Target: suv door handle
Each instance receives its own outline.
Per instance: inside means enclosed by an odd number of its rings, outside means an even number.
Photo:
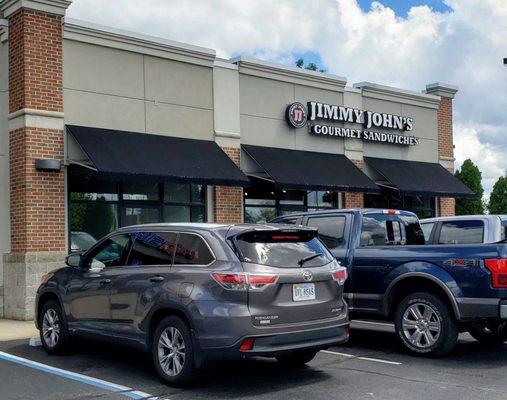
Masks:
[[[150,281],[155,283],[156,282],[160,282],[164,281],[165,278],[161,276],[155,276],[151,278],[150,277]]]
[[[106,285],[111,283],[111,280],[109,279],[104,279],[100,281],[101,286],[102,285]]]

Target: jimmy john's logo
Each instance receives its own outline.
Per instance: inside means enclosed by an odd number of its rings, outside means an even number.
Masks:
[[[419,144],[419,138],[403,134],[395,134],[387,132],[379,132],[374,130],[376,128],[406,132],[412,131],[413,127],[413,118],[404,116],[368,111],[342,106],[333,105],[312,101],[307,103],[306,107],[300,103],[293,103],[288,105],[286,109],[286,119],[289,125],[294,128],[301,128],[308,124],[309,133],[320,136],[357,138],[366,141],[403,145],[415,145]],[[325,124],[321,122],[361,125],[361,129],[344,126],[340,126]]]
[[[287,107],[286,112],[286,119],[289,125],[295,128],[301,128],[305,126],[307,122],[307,113],[306,109],[304,105],[300,103],[292,103]]]

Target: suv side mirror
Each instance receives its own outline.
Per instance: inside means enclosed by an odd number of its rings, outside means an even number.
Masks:
[[[65,261],[68,266],[77,268],[81,266],[82,258],[82,254],[80,253],[74,253],[67,256]]]

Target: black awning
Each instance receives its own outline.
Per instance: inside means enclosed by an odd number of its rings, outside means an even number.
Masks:
[[[212,141],[190,139],[86,127],[66,125],[67,131],[73,136],[98,172],[102,177],[128,179],[143,179],[215,185],[234,186],[249,186],[249,180],[217,144]]]
[[[365,157],[365,162],[378,173],[382,176],[404,195],[413,195],[443,197],[470,198],[476,196],[471,190],[442,166],[436,163],[421,162]]]
[[[268,176],[272,178],[277,188],[282,189],[323,190],[378,193],[380,188],[372,181],[344,155],[323,153],[246,145],[242,145],[243,149]]]

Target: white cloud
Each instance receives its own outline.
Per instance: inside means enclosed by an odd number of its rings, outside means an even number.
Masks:
[[[503,154],[507,144],[507,71],[502,65],[501,59],[507,56],[507,0],[446,0],[451,12],[434,12],[427,6],[412,7],[406,18],[399,17],[389,8],[382,5],[382,1],[374,2],[368,12],[363,11],[354,0],[204,0],[197,1],[163,0],[75,0],[69,10],[69,16],[217,49],[218,56],[225,57],[240,54],[254,54],[274,61],[287,62],[292,54],[310,50],[320,54],[324,65],[329,72],[348,77],[350,83],[366,80],[416,90],[422,90],[427,83],[440,81],[458,85],[461,89],[455,101],[455,131],[456,153],[458,161],[471,157],[483,170],[485,189],[489,192],[495,179],[507,169],[507,158]]]

